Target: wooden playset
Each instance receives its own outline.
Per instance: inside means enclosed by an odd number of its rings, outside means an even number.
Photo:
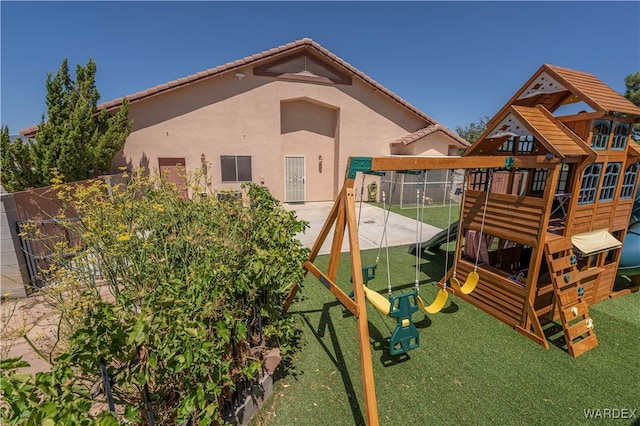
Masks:
[[[356,318],[367,419],[370,425],[378,421],[365,300],[398,322],[390,341],[390,353],[396,354],[417,348],[420,339],[410,317],[419,308],[428,313],[438,312],[450,292],[491,315],[548,349],[543,324],[559,319],[562,325],[569,354],[576,357],[597,345],[593,322],[589,316],[588,306],[604,299],[638,290],[637,286],[614,292],[614,282],[637,188],[640,165],[640,146],[630,137],[633,124],[640,121],[640,109],[590,74],[544,64],[490,121],[484,134],[460,157],[358,157],[349,159],[344,185],[304,265]],[[423,303],[417,290],[387,298],[369,289],[366,284],[371,273],[361,260],[357,226],[354,184],[358,172],[365,173],[431,170],[436,169],[464,169],[465,174],[453,266],[438,284],[442,288],[433,304]],[[346,231],[348,237],[353,291],[350,296],[336,283],[339,258]],[[319,251],[333,228],[333,238],[327,270],[322,272],[314,263]],[[590,110],[561,116],[562,107],[581,103]],[[294,286],[283,308],[287,311],[298,289]]]

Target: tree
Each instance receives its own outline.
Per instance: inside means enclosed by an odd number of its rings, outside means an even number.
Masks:
[[[121,109],[114,115],[109,115],[105,109],[98,111],[97,106],[100,95],[95,85],[96,65],[91,58],[85,67],[77,65],[75,82],[70,76],[67,60],[65,58],[56,74],[49,73],[46,82],[46,96],[47,116],[43,116],[34,141],[15,145],[15,153],[13,162],[9,157],[5,163],[3,158],[2,178],[6,188],[10,187],[14,190],[22,190],[29,186],[46,186],[50,184],[54,169],[67,182],[87,179],[110,168],[113,157],[123,146],[130,132],[131,123],[128,119],[128,103],[124,99]],[[30,167],[25,169],[26,157]]]
[[[625,98],[626,98],[636,105],[640,107],[640,71],[627,75],[625,78],[625,82],[626,90],[624,94]],[[640,141],[640,124],[635,124],[632,133],[633,140]]]
[[[625,78],[625,82],[626,90],[624,94],[625,98],[626,98],[636,105],[640,107],[640,71],[627,75]]]
[[[9,192],[14,192],[29,187],[37,186],[38,184],[36,177],[33,172],[33,165],[31,160],[30,151],[31,148],[29,142],[25,142],[19,138],[12,142],[8,126],[4,126],[1,131],[0,150],[2,153],[1,161],[2,173],[2,185],[5,190]]]
[[[459,126],[456,126],[455,130],[459,135],[472,144],[482,135],[486,129],[487,124],[490,119],[489,115],[479,118],[478,122],[472,122],[468,124],[463,127]]]

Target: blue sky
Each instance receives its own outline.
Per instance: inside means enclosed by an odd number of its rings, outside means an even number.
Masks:
[[[1,124],[9,126],[11,135],[38,123],[45,112],[45,81],[48,73],[55,73],[64,58],[68,58],[71,69],[93,57],[98,66],[97,85],[102,101],[108,101],[293,41],[309,37],[449,128],[475,121],[486,115],[493,116],[544,62],[592,73],[618,92],[624,92],[624,76],[640,70],[640,2],[489,2],[475,1],[349,2],[335,1],[313,2],[160,2],[154,1],[132,2],[15,2],[2,0],[0,4],[1,20]]]

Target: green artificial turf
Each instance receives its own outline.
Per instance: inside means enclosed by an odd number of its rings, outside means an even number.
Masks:
[[[420,333],[420,347],[398,357],[389,356],[388,340],[396,324],[368,305],[370,340],[380,425],[513,425],[640,424],[640,361],[638,347],[640,340],[640,291],[627,296],[602,302],[589,308],[600,345],[574,360],[564,349],[553,344],[546,350],[486,313],[452,296],[442,312],[428,317],[419,311],[413,316],[414,322]],[[289,311],[303,329],[303,348],[294,358],[292,370],[280,369],[275,375],[274,393],[251,423],[255,425],[363,425],[366,421],[355,317],[349,314],[324,286],[309,274],[299,295]],[[412,290],[415,274],[415,257],[409,254],[406,247],[390,248],[391,282],[395,294]],[[438,289],[433,285],[444,273],[444,252],[425,253],[420,264],[420,295],[427,300],[432,300]],[[585,410],[638,409],[635,419],[585,419]],[[387,283],[386,260],[381,258],[375,279],[369,283],[370,287],[386,294]],[[345,291],[350,292],[349,256],[346,252],[341,259],[337,282]],[[374,262],[377,250],[362,252],[363,264]],[[315,263],[326,269],[327,256],[322,256]],[[554,327],[546,327],[552,335]]]
[[[420,216],[424,222],[436,227],[443,229],[447,228],[451,223],[457,221],[459,218],[459,204],[453,204],[450,206],[448,205],[426,206],[417,213],[415,208],[400,208],[396,205],[389,206],[385,206],[386,209],[390,209],[391,212],[405,216],[412,219],[416,219],[416,216]],[[383,208],[382,203],[369,203],[378,207]]]

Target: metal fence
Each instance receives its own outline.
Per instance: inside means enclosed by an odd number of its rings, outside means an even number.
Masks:
[[[416,172],[393,172],[386,174],[381,183],[382,189],[385,193],[387,203],[398,205],[401,209],[415,208],[418,200],[426,207],[448,204],[450,200],[455,203],[460,203],[460,191],[456,191],[463,188],[464,170],[427,170]]]
[[[60,244],[64,244],[67,247],[74,247],[81,244],[80,238],[69,231],[69,222],[77,222],[78,218],[66,218],[64,224],[56,219],[39,219],[16,222],[17,229],[27,266],[29,277],[32,285],[36,287],[41,288],[46,285],[47,275]]]

